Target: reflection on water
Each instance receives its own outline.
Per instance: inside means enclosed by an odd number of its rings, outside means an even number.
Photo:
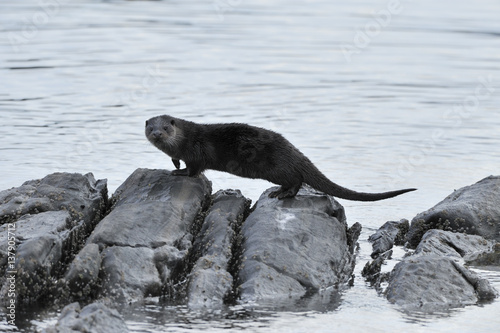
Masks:
[[[127,323],[132,330],[148,329],[152,331],[171,326],[175,331],[192,330],[207,330],[212,331],[232,329],[243,330],[269,327],[270,323],[279,321],[283,319],[282,315],[291,314],[295,317],[306,317],[313,314],[332,312],[337,309],[340,303],[340,298],[338,292],[326,292],[321,295],[309,295],[299,300],[286,300],[267,302],[256,304],[249,304],[233,306],[224,309],[198,310],[190,309],[184,306],[161,306],[156,299],[151,306],[133,307],[124,311],[124,315],[128,318]]]
[[[97,178],[108,178],[111,193],[138,167],[171,168],[170,160],[147,142],[142,132],[145,119],[164,113],[199,122],[244,122],[278,131],[302,150],[326,175],[339,184],[361,191],[381,191],[418,186],[419,191],[383,202],[363,203],[344,201],[349,224],[359,221],[364,227],[354,286],[341,294],[342,300],[326,313],[315,307],[304,313],[291,309],[248,317],[224,313],[216,320],[207,320],[202,316],[186,319],[186,308],[144,307],[144,317],[131,317],[129,323],[136,332],[175,331],[202,328],[215,331],[230,327],[262,332],[280,328],[296,331],[325,331],[335,328],[348,332],[397,330],[412,331],[424,326],[434,331],[455,331],[469,328],[491,330],[500,326],[496,315],[500,310],[500,302],[455,310],[443,316],[402,315],[359,278],[361,268],[369,258],[368,236],[387,220],[409,219],[441,200],[454,189],[471,184],[491,174],[498,174],[499,153],[500,101],[500,4],[496,1],[376,1],[262,1],[176,0],[172,1],[20,0],[0,3],[0,138],[1,190],[56,171],[93,172]],[[271,184],[264,181],[243,179],[209,170],[214,189],[237,188],[254,200]],[[481,271],[500,290],[499,271]]]

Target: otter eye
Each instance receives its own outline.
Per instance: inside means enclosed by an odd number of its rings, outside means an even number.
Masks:
[[[164,126],[163,129],[166,131],[168,131],[169,127],[168,129],[168,126]]]
[[[146,128],[149,124],[149,122],[147,120],[145,123]]]

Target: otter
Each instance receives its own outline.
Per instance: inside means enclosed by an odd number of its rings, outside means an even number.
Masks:
[[[147,120],[145,124],[145,134],[148,140],[156,147],[172,158],[176,170],[172,171],[172,175],[195,177],[205,170],[209,169],[226,172],[242,177],[263,179],[279,185],[279,189],[270,193],[269,197],[281,199],[294,197],[304,182],[315,189],[338,198],[357,201],[375,201],[394,197],[404,193],[417,190],[413,188],[379,193],[369,193],[357,192],[343,187],[331,181],[317,169],[315,165],[293,145],[281,135],[273,131],[241,123],[207,124],[200,124],[166,115],[161,115]],[[184,161],[186,168],[180,170],[180,160]]]

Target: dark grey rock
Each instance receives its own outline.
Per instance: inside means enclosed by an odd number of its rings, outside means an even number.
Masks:
[[[159,272],[162,285],[163,287],[171,282],[171,278],[179,269],[179,267],[184,265],[187,258],[189,250],[192,246],[192,238],[187,235],[176,247],[167,245],[154,249],[154,261],[157,268]]]
[[[338,286],[348,281],[351,277],[355,260],[355,256],[350,250],[347,238],[347,226],[343,208],[331,197],[303,188],[296,197],[283,200],[271,199],[267,196],[272,189],[267,190],[260,198],[255,209],[242,225],[243,247],[243,256],[239,274],[241,297],[243,301],[294,296],[301,297],[308,291],[316,291]],[[351,239],[351,243],[356,241]]]
[[[408,236],[408,240],[409,246],[415,248],[419,243],[423,235],[430,229],[439,229],[447,231],[453,231],[481,236],[485,238],[500,241],[500,176],[491,176],[482,180],[475,184],[457,190],[451,194],[442,201],[432,208],[419,214],[413,218]]]
[[[478,301],[490,299],[496,296],[496,292],[489,284],[487,280],[481,279],[475,274],[458,264],[451,258],[434,255],[408,257],[396,265],[390,276],[389,285],[386,291],[386,295],[389,301],[407,309],[427,311],[440,310],[451,307],[460,307],[466,305],[476,304]]]
[[[128,327],[116,309],[111,309],[100,303],[93,303],[88,305],[81,309],[79,303],[73,303],[68,305],[63,309],[56,325],[48,328],[43,331],[45,333],[121,333],[129,332]]]
[[[232,246],[250,201],[241,195],[240,191],[225,190],[217,192],[214,197],[213,204],[206,216],[193,248],[193,252],[197,258],[189,278],[188,297],[188,305],[193,308],[205,307],[212,308],[219,308],[223,306],[224,299],[233,291],[233,278],[229,271],[230,261],[233,255]]]
[[[392,249],[394,245],[403,245],[403,240],[409,227],[409,220],[403,219],[399,221],[388,221],[377,230],[377,232],[370,236],[368,240],[372,243],[372,248],[373,250],[371,256],[372,258],[376,258],[380,255]]]
[[[463,234],[464,233],[456,233],[434,229],[428,231],[423,237],[414,254],[415,255],[430,255],[428,254],[459,258],[463,258],[467,261],[471,260],[484,253],[491,253],[496,242],[487,240],[480,236]]]
[[[349,251],[350,253],[354,253],[359,247],[358,239],[362,231],[362,226],[359,222],[355,222],[347,231],[347,242],[349,246]]]
[[[364,267],[361,274],[370,285],[380,292],[382,291],[381,284],[387,281],[388,277],[388,273],[381,273],[383,263],[392,256],[392,249],[383,253],[378,256],[372,261],[367,262]]]
[[[486,240],[479,236],[439,230],[430,230],[423,237],[414,254],[406,258],[402,262],[398,263],[391,274],[387,291],[387,298],[392,302],[407,308],[430,311],[442,308],[468,305],[490,300],[496,297],[497,291],[489,284],[488,280],[482,278],[460,264],[462,259],[469,260],[485,253],[492,253],[496,242]]]
[[[96,181],[91,173],[85,175],[66,173],[55,173],[38,180],[34,180],[26,182],[19,187],[0,192],[0,223],[4,223],[17,221],[22,216],[28,214],[37,214],[43,212],[65,210],[69,212],[74,220],[83,219],[87,223],[95,219],[96,215],[101,213],[101,205],[104,205],[103,199],[107,199],[106,180],[100,180]]]
[[[474,288],[476,292],[479,301],[490,301],[498,296],[498,291],[493,287],[491,285],[487,279],[482,278],[477,274],[462,266],[458,263],[454,262],[455,267],[462,275]]]
[[[6,257],[7,253],[2,251],[0,255],[0,270],[5,271],[17,271],[17,291],[16,295],[19,301],[31,302],[47,295],[54,296],[51,289],[55,281],[61,274],[66,264],[79,249],[87,236],[104,213],[107,207],[107,195],[106,180],[95,180],[92,174],[86,174],[54,173],[41,179],[27,182],[19,187],[0,192],[0,222],[5,224],[0,225],[0,247],[6,250],[9,232],[15,234],[15,247],[16,259],[15,263],[7,263]],[[2,284],[1,299],[6,300],[5,294],[6,289],[4,276],[0,280]]]
[[[94,244],[98,245],[102,259],[101,269],[102,279],[98,295],[104,297],[108,296],[119,302],[128,302],[139,301],[148,296],[159,296],[165,285],[171,281],[176,266],[184,262],[193,239],[191,229],[205,205],[209,202],[211,191],[211,183],[203,176],[197,178],[172,176],[169,171],[159,170],[137,169],[117,190],[114,196],[115,203],[111,212],[98,224],[87,241],[87,246]],[[74,274],[86,274],[75,269]],[[85,271],[85,267],[80,268]]]
[[[498,266],[500,266],[500,243],[496,243],[493,248],[491,252],[482,253],[467,260],[467,263],[472,266],[491,266],[495,269],[498,269]]]
[[[188,304],[190,308],[199,309],[199,308],[218,309],[223,307],[225,298],[232,292],[233,282],[233,278],[227,269],[227,261],[219,257],[204,256],[197,261],[189,278],[188,297]]]
[[[14,244],[17,247],[24,242],[30,239],[49,236],[56,236],[60,234],[65,235],[64,231],[71,220],[70,214],[66,211],[50,211],[48,212],[44,212],[34,215],[29,214],[21,216],[17,221],[0,225],[0,250],[0,267],[5,267],[7,264],[7,251],[3,251],[3,249],[7,250],[9,230],[11,232],[11,240],[10,245]],[[12,234],[15,234],[15,241],[12,243]],[[13,266],[9,270],[16,270]],[[16,249],[16,254],[19,254]]]
[[[71,264],[65,275],[64,281],[73,295],[78,298],[82,298],[92,293],[96,289],[99,277],[99,273],[101,265],[101,257],[98,245],[96,244],[89,244],[84,247],[74,259]]]
[[[15,271],[17,271],[16,286],[16,292],[23,299],[37,299],[39,295],[46,293],[53,285],[51,277],[56,274],[55,271],[58,267],[62,256],[62,240],[56,235],[47,234],[49,235],[32,238],[22,243],[17,249]]]
[[[118,246],[114,246],[105,249],[102,253],[102,268],[103,274],[101,295],[110,297],[119,302],[131,302],[141,300],[145,297],[152,296],[158,296],[161,292],[161,287],[160,275],[154,263],[154,250],[146,247],[141,247],[137,248]]]

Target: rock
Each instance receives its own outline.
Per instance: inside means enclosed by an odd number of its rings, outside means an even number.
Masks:
[[[163,287],[172,282],[171,278],[175,273],[184,271],[184,263],[187,259],[189,250],[192,246],[192,239],[189,235],[184,238],[181,241],[176,247],[168,245],[163,246],[159,248],[154,249],[154,261],[159,272],[162,284]]]
[[[496,292],[489,284],[487,280],[481,279],[475,274],[461,266],[451,258],[434,255],[409,257],[396,265],[390,276],[389,285],[386,291],[387,298],[390,302],[411,310],[433,311],[453,307],[458,307],[475,304],[479,301],[488,300],[496,296]]]
[[[79,303],[73,303],[68,305],[63,309],[56,325],[48,328],[43,331],[45,333],[85,333],[89,332],[98,333],[123,333],[129,331],[126,324],[120,315],[116,310],[107,307],[101,303],[93,303],[88,305],[81,309]]]
[[[211,191],[211,183],[203,176],[196,178],[171,176],[169,171],[159,170],[138,169],[118,188],[114,196],[115,203],[111,212],[98,224],[87,241],[87,246],[94,244],[98,245],[102,259],[101,269],[103,278],[98,293],[99,297],[110,297],[118,302],[128,302],[139,301],[148,296],[160,296],[165,284],[172,280],[173,268],[185,260],[193,238],[191,229],[205,205],[209,202]],[[75,269],[74,274],[84,274],[85,266],[80,271]]]
[[[493,253],[496,243],[500,238],[500,177],[490,176],[473,185],[459,189],[429,210],[419,214],[413,219],[407,237],[408,245],[416,249],[415,253],[398,263],[391,274],[386,294],[389,300],[406,308],[433,310],[466,305],[492,299],[497,296],[497,291],[484,279],[461,265],[462,260],[472,262],[479,257]]]
[[[2,271],[17,271],[16,288],[16,294],[18,301],[33,302],[47,295],[54,296],[50,289],[54,286],[54,281],[61,275],[66,264],[79,249],[85,239],[104,213],[107,207],[107,195],[106,180],[95,180],[91,173],[85,175],[64,173],[54,173],[40,180],[34,180],[25,183],[20,187],[0,192],[0,221],[5,224],[0,226],[0,248],[6,249],[8,241],[12,247],[10,252],[16,254],[16,261],[7,263],[6,252],[2,252],[0,262]],[[2,278],[1,300],[7,300],[5,278]],[[14,234],[15,242],[8,238]]]
[[[65,173],[55,173],[38,180],[34,180],[26,182],[19,187],[0,192],[0,223],[2,224],[16,221],[22,216],[28,214],[37,214],[43,212],[65,210],[69,212],[74,220],[83,219],[87,222],[94,220],[96,216],[103,212],[99,209],[104,204],[103,200],[107,200],[106,180],[100,180],[96,181],[91,173],[85,175]]]
[[[46,293],[51,286],[51,276],[56,275],[55,271],[59,264],[62,254],[62,242],[60,238],[55,235],[47,235],[29,239],[20,245],[17,249],[15,271],[17,271],[16,286],[16,291],[23,299],[28,298],[36,299],[38,295]]]
[[[159,296],[161,292],[161,287],[160,275],[155,265],[154,258],[154,249],[143,247],[136,248],[120,246],[113,246],[105,249],[102,253],[102,266],[103,276],[101,293],[114,299],[119,302],[129,302],[137,300],[150,296]]]
[[[241,297],[243,301],[251,301],[259,299],[287,297],[291,296],[298,297],[302,296],[308,291],[316,291],[339,286],[349,280],[352,274],[355,258],[347,239],[347,226],[343,208],[331,197],[303,188],[296,197],[283,200],[272,199],[268,197],[270,189],[263,193],[256,205],[255,209],[242,225],[243,249],[243,257],[239,274]],[[351,244],[356,242],[351,238]]]
[[[479,254],[476,256],[467,260],[467,263],[472,266],[496,266],[500,266],[500,243],[496,243],[493,248],[492,252],[488,252]],[[495,270],[499,268],[495,267]]]
[[[408,237],[409,246],[416,248],[425,232],[431,229],[439,229],[447,231],[453,231],[482,236],[485,238],[500,241],[500,176],[490,176],[470,186],[465,187],[455,191],[434,207],[417,215],[412,221]]]
[[[358,239],[362,231],[362,226],[359,222],[355,222],[347,231],[347,242],[349,246],[349,251],[350,253],[354,253],[359,247]]]
[[[431,311],[436,309],[474,304],[478,302],[490,300],[496,297],[497,291],[489,284],[488,280],[482,278],[458,263],[463,259],[467,260],[476,257],[481,254],[493,252],[495,242],[486,240],[480,236],[470,235],[439,230],[429,230],[423,237],[414,254],[406,258],[402,262],[398,263],[391,274],[387,291],[387,298],[392,302],[407,308]]]
[[[409,227],[409,220],[403,219],[399,221],[389,221],[380,227],[377,232],[370,236],[368,240],[372,243],[372,252],[371,257],[375,259],[380,255],[392,249],[394,245],[403,245],[406,233]]]
[[[78,298],[82,298],[94,292],[98,281],[101,264],[101,257],[98,245],[96,244],[87,244],[75,258],[71,264],[65,275],[64,281],[73,295]]]
[[[361,273],[367,282],[379,292],[382,292],[381,285],[382,283],[387,281],[389,274],[381,272],[383,263],[392,256],[392,249],[383,253],[378,256],[372,261],[366,263]]]
[[[193,253],[198,257],[189,278],[188,297],[188,305],[192,308],[206,307],[211,308],[221,308],[226,297],[233,291],[233,277],[229,272],[230,261],[233,255],[232,247],[245,214],[250,204],[249,200],[242,196],[240,191],[220,191],[215,194],[212,207],[208,211],[193,248]]]
[[[480,236],[457,233],[433,229],[426,232],[416,250],[414,255],[429,255],[429,254],[459,258],[464,258],[466,261],[471,260],[484,253],[492,253],[495,242],[487,240]]]
[[[193,309],[205,308],[212,309],[219,309],[223,307],[225,299],[232,291],[233,283],[233,277],[227,270],[227,262],[216,257],[204,256],[197,261],[190,276],[188,292],[188,306]]]

